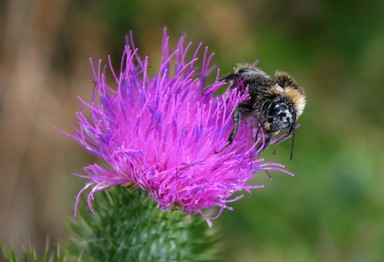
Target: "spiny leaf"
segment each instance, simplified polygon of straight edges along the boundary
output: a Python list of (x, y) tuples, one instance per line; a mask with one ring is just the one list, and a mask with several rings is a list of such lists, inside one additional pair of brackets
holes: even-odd
[(68, 245), (68, 250), (73, 257), (81, 258), (87, 261), (211, 261), (215, 258), (217, 251), (217, 239), (215, 231), (209, 228), (203, 218), (199, 216), (189, 216), (178, 210), (166, 211), (159, 210), (153, 200), (148, 198), (146, 192), (139, 190), (130, 191), (122, 187), (116, 187), (105, 192), (97, 193), (94, 203), (94, 215), (89, 211), (86, 205), (81, 205), (79, 211), (79, 218), (72, 220), (70, 226), (75, 236)]

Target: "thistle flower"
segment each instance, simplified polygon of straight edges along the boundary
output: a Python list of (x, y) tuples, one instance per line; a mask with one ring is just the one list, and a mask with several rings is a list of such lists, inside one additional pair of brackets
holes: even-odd
[[(141, 59), (130, 35), (124, 50), (119, 73), (115, 72), (109, 58), (109, 67), (117, 87), (113, 87), (107, 83), (106, 74), (101, 68), (100, 60), (96, 68), (91, 59), (95, 83), (94, 90), (90, 104), (80, 99), (85, 106), (83, 110), (77, 113), (79, 127), (73, 135), (69, 134), (89, 152), (104, 160), (107, 165), (92, 164), (85, 167), (86, 176), (81, 176), (89, 180), (77, 196), (75, 207), (75, 216), (80, 196), (87, 188), (92, 188), (88, 196), (88, 205), (93, 212), (92, 201), (96, 192), (118, 185), (138, 187), (149, 192), (150, 197), (156, 201), (160, 209), (168, 210), (175, 206), (188, 214), (201, 214), (211, 226), (210, 220), (219, 217), (224, 209), (234, 209), (228, 205), (244, 196), (237, 191), (244, 191), (250, 193), (252, 189), (262, 188), (262, 185), (253, 185), (251, 181), (261, 170), (278, 170), (291, 175), (281, 164), (266, 162), (258, 157), (262, 147), (263, 135), (255, 144), (255, 122), (243, 121), (233, 144), (220, 153), (215, 153), (226, 144), (228, 136), (233, 126), (231, 116), (237, 104), (248, 98), (247, 92), (239, 92), (236, 88), (229, 90), (219, 97), (213, 94), (225, 83), (217, 81), (220, 70), (217, 70), (216, 80), (211, 86), (206, 84), (207, 77), (213, 70), (210, 64), (213, 55), (206, 47), (202, 52), (200, 43), (193, 52), (190, 51), (192, 44), (185, 42), (185, 37), (181, 37), (175, 50), (171, 51), (167, 34), (164, 29), (160, 70), (153, 76), (148, 76), (148, 57)], [(89, 111), (90, 115), (87, 119), (85, 111)], [(198, 63), (200, 55), (202, 62)]]

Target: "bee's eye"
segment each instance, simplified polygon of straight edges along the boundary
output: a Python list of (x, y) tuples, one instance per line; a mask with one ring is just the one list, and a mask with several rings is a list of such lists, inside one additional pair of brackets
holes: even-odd
[(273, 117), (274, 116), (283, 116), (288, 109), (286, 105), (282, 103), (278, 103), (276, 104), (272, 104), (269, 111), (269, 115)]

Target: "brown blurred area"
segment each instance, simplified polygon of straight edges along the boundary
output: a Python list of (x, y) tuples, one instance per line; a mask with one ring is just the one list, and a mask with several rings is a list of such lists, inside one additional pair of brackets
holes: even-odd
[[(70, 173), (80, 168), (79, 164), (84, 157), (73, 142), (56, 133), (55, 127), (72, 132), (75, 120), (73, 109), (80, 107), (75, 98), (79, 95), (87, 96), (90, 76), (85, 57), (72, 55), (74, 67), (69, 74), (58, 67), (54, 58), (57, 53), (56, 49), (67, 12), (69, 1), (65, 0), (50, 1), (46, 0), (24, 1), (16, 0), (1, 4), (0, 35), (0, 143), (1, 150), (0, 165), (0, 236), (1, 242), (20, 248), (20, 241), (34, 242), (39, 250), (44, 246), (48, 236), (53, 243), (65, 228), (65, 219), (70, 214), (75, 194), (74, 181)], [(91, 48), (84, 41), (80, 46), (85, 49), (98, 48), (94, 43)], [(92, 39), (92, 34), (85, 30), (89, 34)]]

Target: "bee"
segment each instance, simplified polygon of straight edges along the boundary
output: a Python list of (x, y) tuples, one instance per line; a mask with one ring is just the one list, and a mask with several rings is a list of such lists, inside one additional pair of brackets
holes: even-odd
[(292, 161), (293, 153), (296, 121), (303, 112), (306, 103), (306, 99), (303, 90), (290, 75), (284, 72), (276, 72), (274, 80), (263, 71), (254, 66), (247, 65), (240, 65), (236, 68), (234, 73), (228, 74), (218, 80), (220, 81), (233, 82), (233, 87), (243, 88), (239, 90), (243, 92), (248, 89), (249, 95), (249, 100), (239, 103), (236, 107), (232, 115), (232, 119), (234, 126), (227, 140), (227, 143), (218, 153), (222, 151), (233, 143), (242, 118), (253, 117), (258, 120), (258, 127), (255, 140), (256, 141), (261, 130), (265, 133), (266, 139), (262, 150), (268, 147), (273, 137), (282, 130), (289, 129), (276, 143), (276, 144), (292, 137), (290, 158)]

